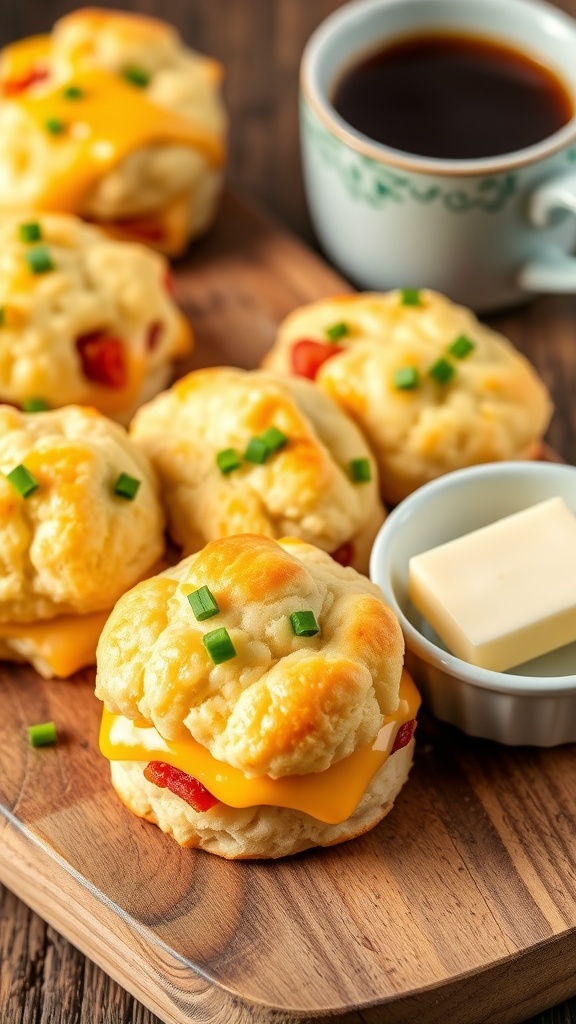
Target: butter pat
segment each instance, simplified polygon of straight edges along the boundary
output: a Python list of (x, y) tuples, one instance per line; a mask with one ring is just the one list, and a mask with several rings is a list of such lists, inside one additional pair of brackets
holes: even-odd
[(474, 665), (501, 672), (576, 640), (576, 518), (562, 499), (555, 497), (411, 558), (409, 565), (409, 597), (453, 654)]

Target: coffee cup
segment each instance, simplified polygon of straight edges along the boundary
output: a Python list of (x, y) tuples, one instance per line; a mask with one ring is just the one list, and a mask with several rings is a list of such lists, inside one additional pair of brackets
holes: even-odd
[[(314, 227), (326, 255), (358, 286), (372, 291), (398, 287), (430, 287), (480, 312), (512, 306), (539, 292), (576, 292), (576, 257), (572, 255), (576, 237), (576, 21), (542, 0), (357, 0), (338, 9), (319, 26), (305, 48), (301, 68), (301, 146), (306, 193)], [(494, 156), (465, 159), (438, 158), (405, 152), (374, 140), (348, 123), (334, 107), (334, 91), (344, 71), (376, 50), (412, 34), (443, 32), (472, 34), (529, 55), (558, 78), (570, 99), (571, 115), (565, 124), (548, 136), (524, 148)]]

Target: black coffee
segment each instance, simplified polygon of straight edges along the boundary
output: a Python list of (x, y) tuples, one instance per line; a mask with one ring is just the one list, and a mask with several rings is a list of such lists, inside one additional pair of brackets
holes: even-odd
[(484, 38), (452, 34), (427, 34), (403, 38), (371, 55), (347, 71), (338, 82), (333, 99), (334, 107), (349, 124), (374, 140), (411, 154), (448, 159), (470, 159), (494, 156), (525, 148), (548, 137), (568, 122), (574, 114), (573, 103), (565, 85), (547, 68), (521, 52)]

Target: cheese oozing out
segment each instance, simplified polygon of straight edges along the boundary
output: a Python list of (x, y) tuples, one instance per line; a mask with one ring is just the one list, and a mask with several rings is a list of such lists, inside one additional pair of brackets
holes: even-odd
[(98, 639), (110, 612), (110, 610), (83, 615), (63, 616), (41, 622), (0, 625), (0, 648), (6, 651), (7, 658), (12, 652), (17, 660), (29, 660), (44, 677), (66, 678), (82, 668), (94, 664)]
[(502, 672), (576, 640), (576, 518), (561, 497), (554, 497), (411, 558), (409, 564), (409, 598), (451, 652), (469, 664)]
[(353, 814), (373, 777), (389, 756), (400, 726), (414, 719), (420, 704), (420, 696), (409, 674), (403, 670), (398, 710), (384, 718), (382, 726), (373, 744), (359, 749), (322, 772), (276, 779), (246, 776), (241, 770), (215, 759), (208, 750), (191, 737), (183, 741), (166, 741), (153, 726), (141, 727), (124, 717), (104, 709), (100, 734), (100, 751), (109, 760), (134, 761), (142, 762), (162, 761), (196, 778), (221, 802), (231, 807), (242, 808), (263, 805), (291, 808), (308, 814), (325, 823), (338, 824)]

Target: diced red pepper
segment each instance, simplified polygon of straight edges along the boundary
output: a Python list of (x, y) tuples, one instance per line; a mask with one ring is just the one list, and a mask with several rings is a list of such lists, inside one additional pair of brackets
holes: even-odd
[(154, 321), (149, 326), (147, 334), (147, 340), (146, 342), (148, 351), (154, 351), (158, 346), (163, 329), (163, 324), (159, 321)]
[(352, 564), (354, 556), (354, 548), (352, 542), (347, 542), (331, 553), (331, 557), (342, 566), (347, 567)]
[(95, 331), (79, 337), (76, 341), (76, 345), (82, 364), (83, 372), (86, 378), (98, 384), (115, 389), (120, 389), (126, 387), (128, 380), (128, 374), (124, 346), (122, 341), (101, 331)]
[(165, 788), (182, 799), (198, 812), (207, 811), (219, 802), (198, 780), (184, 772), (163, 762), (151, 761), (144, 770), (144, 775), (147, 780), (160, 788)]
[(2, 83), (1, 90), (4, 96), (8, 98), (16, 96), (25, 91), (31, 86), (49, 77), (49, 73), (47, 69), (39, 68), (32, 68), (24, 77), (17, 79), (8, 79)]
[(292, 366), (295, 373), (314, 381), (320, 368), (325, 362), (344, 351), (342, 346), (304, 339), (297, 342), (292, 349)]
[(401, 725), (398, 730), (390, 755), (408, 744), (412, 738), (416, 727), (416, 721), (415, 719)]

